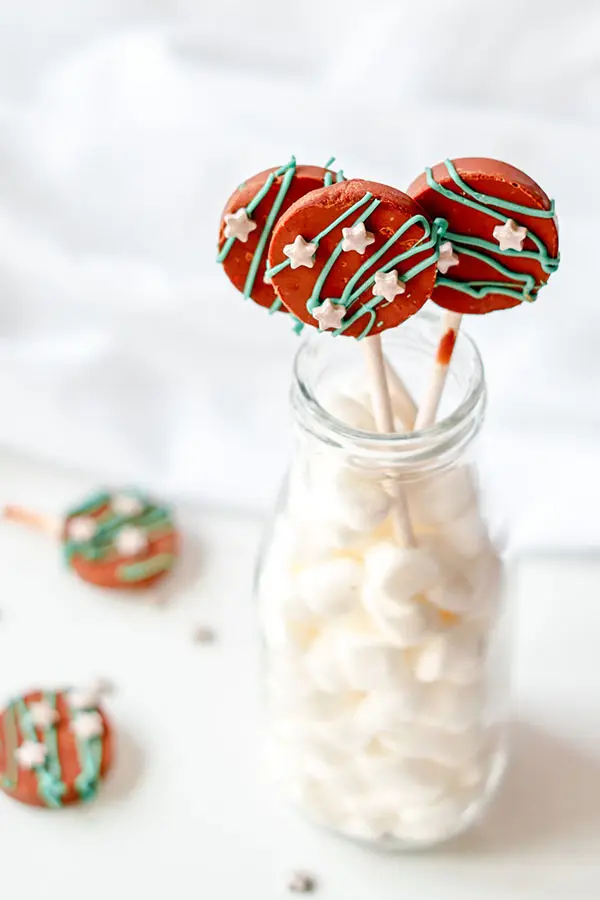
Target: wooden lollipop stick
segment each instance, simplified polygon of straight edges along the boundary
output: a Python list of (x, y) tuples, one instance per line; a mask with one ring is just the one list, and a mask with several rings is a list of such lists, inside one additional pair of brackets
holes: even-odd
[[(375, 422), (379, 432), (389, 434), (395, 432), (393, 413), (380, 335), (365, 339), (363, 343), (370, 384)], [(408, 547), (414, 547), (416, 543), (406, 499), (404, 492), (399, 484), (394, 483), (394, 504), (392, 508), (392, 521), (396, 538), (404, 545)]]
[(21, 524), (29, 528), (46, 534), (53, 538), (59, 538), (62, 527), (61, 522), (56, 518), (35, 512), (16, 505), (8, 505), (3, 508), (0, 515), (7, 520)]
[(447, 377), (456, 339), (462, 320), (462, 314), (451, 312), (446, 312), (443, 319), (442, 328), (442, 334), (438, 346), (434, 365), (424, 399), (418, 411), (414, 426), (414, 430), (420, 430), (432, 426), (435, 422), (446, 382)]
[(415, 402), (408, 389), (388, 359), (384, 359), (388, 385), (395, 402), (397, 414), (400, 419), (402, 424), (406, 431), (412, 431), (415, 424), (417, 413), (417, 407)]

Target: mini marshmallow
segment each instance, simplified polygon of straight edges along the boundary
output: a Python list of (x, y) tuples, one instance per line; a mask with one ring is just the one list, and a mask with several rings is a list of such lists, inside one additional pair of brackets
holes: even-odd
[(338, 655), (347, 685), (353, 690), (364, 691), (383, 689), (393, 689), (396, 685), (401, 684), (409, 677), (408, 668), (401, 651), (388, 643), (373, 626), (369, 618), (357, 615), (337, 625), (337, 645)]
[(430, 552), (425, 549), (401, 548), (389, 542), (382, 542), (370, 548), (365, 555), (365, 567), (366, 575), (363, 591), (363, 600), (365, 608), (379, 629), (392, 644), (399, 647), (412, 647), (422, 642), (438, 625), (438, 616), (426, 602), (424, 593), (440, 578), (438, 565)]
[(473, 504), (461, 515), (443, 524), (441, 534), (450, 548), (457, 554), (464, 558), (472, 558), (488, 549), (490, 545), (490, 540), (487, 526), (481, 515), (478, 505)]
[(421, 721), (426, 724), (453, 732), (462, 732), (480, 720), (483, 710), (483, 692), (480, 685), (461, 686), (445, 682), (441, 682), (430, 686), (421, 715)]
[(481, 636), (475, 628), (468, 625), (458, 625), (445, 632), (433, 636), (423, 646), (416, 650), (413, 659), (414, 673), (417, 680), (426, 683), (430, 683), (444, 679), (462, 685), (473, 683), (482, 677), (485, 660), (485, 650)]
[(305, 568), (296, 576), (295, 589), (301, 602), (314, 612), (324, 616), (334, 616), (352, 611), (358, 604), (363, 575), (363, 567), (355, 560), (348, 558), (338, 558)]
[(461, 822), (468, 805), (460, 795), (442, 797), (433, 803), (420, 805), (402, 810), (397, 824), (394, 830), (394, 835), (400, 839), (419, 843), (437, 841), (449, 838), (460, 829)]
[(361, 534), (369, 533), (380, 525), (388, 516), (391, 508), (391, 497), (387, 494), (376, 473), (360, 470), (341, 464), (329, 454), (313, 459), (314, 474), (312, 487), (314, 508), (318, 509), (320, 518), (327, 521), (343, 524), (346, 528)]
[(356, 714), (357, 726), (366, 731), (372, 736), (378, 736), (381, 732), (386, 733), (412, 722), (416, 717), (421, 707), (424, 690), (423, 686), (406, 676), (401, 682), (400, 678), (394, 689), (370, 691), (358, 706)]
[(350, 686), (348, 679), (344, 671), (339, 653), (340, 635), (340, 626), (337, 622), (323, 628), (313, 642), (304, 659), (304, 670), (311, 683), (319, 690), (332, 693), (348, 690)]
[(409, 759), (399, 760), (391, 756), (379, 756), (365, 753), (357, 757), (357, 767), (363, 775), (368, 785), (369, 795), (375, 804), (379, 798), (384, 798), (398, 810), (415, 805), (433, 802), (447, 790), (450, 782), (450, 773), (448, 769), (428, 759)]
[(433, 553), (425, 548), (401, 548), (391, 541), (382, 541), (369, 548), (365, 553), (365, 592), (381, 592), (391, 603), (410, 599), (427, 591), (439, 581), (441, 576), (440, 569)]
[(336, 392), (331, 392), (321, 399), (321, 404), (330, 415), (347, 425), (358, 430), (372, 432), (376, 430), (373, 414), (369, 408), (357, 398)]
[(462, 466), (438, 472), (410, 486), (408, 494), (409, 506), (414, 523), (427, 525), (450, 522), (463, 515), (469, 506), (477, 506), (478, 494), (473, 473), (469, 467)]

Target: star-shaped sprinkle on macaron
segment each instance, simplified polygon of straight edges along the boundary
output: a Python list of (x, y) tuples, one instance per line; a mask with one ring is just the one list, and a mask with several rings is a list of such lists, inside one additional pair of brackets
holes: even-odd
[(38, 701), (30, 704), (28, 708), (29, 716), (31, 722), (34, 726), (42, 729), (46, 729), (52, 726), (58, 720), (59, 716), (58, 711), (46, 701)]
[(142, 529), (129, 525), (121, 528), (114, 538), (114, 547), (121, 556), (127, 557), (134, 556), (146, 550), (148, 546), (148, 537)]
[(88, 740), (103, 734), (104, 728), (102, 717), (98, 711), (91, 711), (78, 713), (71, 723), (70, 730), (79, 738), (83, 740)]
[(15, 757), (19, 766), (23, 769), (30, 770), (38, 767), (44, 765), (48, 752), (45, 744), (35, 741), (25, 741), (22, 745), (15, 750)]
[(284, 246), (283, 251), (284, 255), (289, 259), (291, 268), (294, 269), (304, 266), (310, 268), (314, 266), (315, 261), (314, 257), (317, 249), (317, 244), (306, 241), (301, 235), (297, 235), (293, 242)]
[(459, 258), (453, 251), (453, 244), (449, 241), (444, 241), (439, 248), (439, 257), (437, 261), (437, 268), (443, 275), (447, 274), (448, 270), (452, 267), (459, 264)]
[(97, 529), (97, 522), (92, 516), (77, 516), (70, 520), (67, 526), (67, 533), (69, 538), (77, 543), (83, 543), (89, 541), (95, 536)]
[(249, 218), (246, 208), (243, 207), (233, 213), (225, 214), (224, 218), (225, 224), (225, 228), (224, 233), (226, 238), (235, 238), (244, 243), (248, 241), (249, 234), (257, 228), (257, 224)]
[(510, 218), (502, 225), (496, 226), (493, 230), (493, 235), (499, 244), (500, 250), (510, 250), (521, 251), (523, 248), (523, 244), (527, 235), (527, 229), (523, 226), (518, 226), (516, 222)]
[(374, 296), (382, 296), (387, 303), (391, 303), (397, 295), (405, 293), (406, 289), (404, 282), (400, 280), (397, 270), (394, 269), (389, 272), (379, 271), (375, 273), (375, 278), (372, 292)]
[(132, 493), (123, 492), (114, 495), (110, 503), (112, 511), (119, 516), (130, 517), (139, 515), (145, 510), (145, 505), (139, 497)]
[(362, 255), (365, 253), (366, 247), (375, 241), (374, 235), (366, 230), (364, 222), (361, 222), (351, 227), (342, 229), (343, 238), (342, 245), (342, 250), (345, 252), (355, 251)]
[(336, 329), (340, 328), (346, 311), (345, 307), (341, 304), (334, 303), (331, 299), (326, 299), (321, 305), (312, 311), (312, 316), (317, 320), (320, 332), (331, 328)]

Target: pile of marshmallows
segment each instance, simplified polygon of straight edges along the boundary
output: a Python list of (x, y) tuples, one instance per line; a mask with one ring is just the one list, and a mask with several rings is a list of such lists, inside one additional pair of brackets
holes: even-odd
[[(270, 724), (270, 765), (290, 799), (314, 819), (349, 836), (370, 841), (388, 839), (417, 844), (443, 839), (458, 831), (484, 794), (499, 763), (498, 706), (503, 692), (490, 673), (500, 603), (502, 567), (481, 515), (477, 486), (469, 466), (462, 464), (434, 473), (409, 487), (408, 501), (419, 547), (406, 550), (393, 541), (389, 523), (392, 493), (381, 472), (359, 468), (336, 450), (313, 451), (296, 461), (291, 473), (287, 502), (276, 522), (259, 583), (259, 600), (266, 646)], [(335, 394), (325, 402), (329, 412), (355, 428), (375, 431), (369, 400)]]

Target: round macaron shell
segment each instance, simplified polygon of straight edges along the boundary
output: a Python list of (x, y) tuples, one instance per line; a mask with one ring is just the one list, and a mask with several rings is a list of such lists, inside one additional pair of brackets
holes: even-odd
[[(92, 558), (77, 546), (68, 555), (68, 563), (75, 573), (84, 581), (95, 586), (108, 589), (133, 591), (147, 589), (166, 577), (173, 567), (180, 552), (180, 536), (166, 510), (162, 510), (165, 515), (164, 521), (156, 526), (143, 529), (148, 543), (142, 551), (127, 556), (121, 555), (113, 545), (101, 558)], [(93, 510), (84, 512), (83, 515), (97, 520), (104, 520), (111, 504), (107, 501), (101, 503)], [(83, 514), (78, 512), (65, 518), (63, 530), (63, 542), (66, 547), (69, 543), (69, 523)], [(132, 518), (129, 523), (136, 528), (136, 519)], [(154, 505), (150, 503), (150, 509), (157, 509)], [(149, 574), (144, 574), (146, 568)]]
[[(314, 191), (295, 203), (280, 219), (274, 231), (269, 251), (269, 266), (275, 267), (286, 260), (283, 247), (293, 243), (298, 234), (311, 243), (323, 231), (369, 193), (381, 202), (364, 221), (366, 231), (374, 236), (374, 240), (362, 254), (353, 250), (341, 252), (324, 281), (319, 300), (341, 298), (344, 288), (355, 274), (392, 236), (399, 228), (415, 216), (424, 216), (423, 210), (411, 197), (389, 186), (362, 180), (350, 180)], [(414, 314), (422, 307), (432, 292), (436, 273), (432, 249), (417, 252), (394, 266), (400, 276), (430, 256), (433, 262), (406, 283), (405, 291), (390, 302), (382, 302), (375, 309), (376, 317), (363, 314), (342, 331), (344, 335), (356, 338), (363, 337), (370, 320), (373, 326), (366, 333), (373, 335), (397, 326)], [(307, 302), (323, 269), (343, 238), (343, 229), (352, 227), (370, 204), (370, 200), (319, 240), (313, 267), (302, 266), (294, 269), (289, 265), (271, 277), (277, 293), (289, 311), (306, 324), (317, 326), (317, 322), (307, 308)], [(396, 257), (423, 241), (425, 232), (422, 225), (415, 223), (378, 259), (354, 285), (354, 290)], [(367, 302), (373, 300), (373, 291), (371, 285), (348, 307), (345, 320), (353, 318)]]
[[(463, 158), (452, 161), (461, 179), (474, 190), (509, 202), (542, 210), (550, 210), (550, 199), (538, 184), (522, 171), (504, 162), (483, 158)], [(479, 238), (494, 243), (493, 230), (501, 221), (482, 212), (446, 197), (428, 185), (424, 172), (409, 187), (407, 192), (422, 206), (431, 220), (440, 217), (448, 220), (448, 231)], [(477, 298), (443, 284), (437, 284), (431, 299), (440, 306), (457, 313), (480, 314), (521, 305), (521, 300), (493, 292)], [(554, 258), (558, 253), (558, 230), (555, 218), (542, 218), (491, 206), (494, 210), (512, 219), (520, 226), (524, 226), (543, 242), (550, 256)], [(505, 281), (510, 284), (511, 279), (483, 261), (460, 253), (460, 247), (456, 248), (459, 264), (449, 269), (446, 277), (458, 281)], [(550, 275), (543, 270), (538, 261), (515, 255), (496, 254), (490, 251), (490, 256), (515, 273), (533, 275), (538, 283), (533, 295), (547, 281)], [(445, 164), (439, 163), (431, 169), (434, 180), (444, 188), (460, 196), (466, 196), (452, 178)], [(536, 246), (528, 235), (523, 244), (524, 251), (536, 251)]]
[(150, 539), (147, 549), (141, 553), (126, 557), (118, 556), (115, 552), (110, 558), (102, 560), (90, 560), (78, 554), (74, 554), (71, 561), (72, 568), (80, 578), (88, 583), (102, 588), (118, 590), (143, 590), (152, 586), (169, 574), (170, 568), (159, 572), (148, 577), (133, 581), (123, 581), (122, 573), (127, 567), (144, 564), (163, 554), (177, 556), (179, 552), (179, 538), (177, 534), (173, 533), (156, 539)]
[[(251, 219), (258, 226), (249, 233), (247, 241), (235, 240), (223, 262), (223, 269), (233, 284), (242, 294), (245, 289), (249, 271), (270, 213), (276, 200), (284, 178), (284, 173), (277, 177), (265, 196), (251, 214)], [(323, 167), (298, 165), (279, 210), (278, 218), (299, 199), (308, 193), (323, 186), (328, 171), (334, 181), (336, 176), (334, 172)], [(231, 195), (222, 213), (218, 244), (220, 253), (227, 239), (225, 235), (225, 215), (235, 212), (248, 205), (264, 185), (271, 174), (277, 171), (278, 166), (259, 173), (248, 179)], [(251, 299), (265, 308), (271, 308), (278, 299), (272, 285), (264, 282), (269, 242), (267, 238), (250, 292)]]
[[(57, 723), (52, 727), (55, 733), (57, 752), (61, 770), (61, 781), (65, 788), (60, 804), (64, 806), (83, 802), (75, 782), (81, 773), (81, 766), (77, 744), (77, 739), (71, 728), (73, 714), (65, 692), (57, 692), (56, 697)], [(8, 747), (7, 710), (0, 712), (0, 786), (7, 795), (20, 802), (32, 806), (48, 808), (40, 793), (37, 776), (35, 770), (14, 766), (17, 777), (15, 787), (7, 787), (3, 780), (10, 768), (7, 753), (17, 748)], [(100, 714), (103, 723), (102, 752), (99, 774), (100, 782), (104, 779), (112, 767), (114, 753), (112, 728), (103, 710), (98, 706), (93, 709)], [(21, 697), (26, 706), (43, 700), (43, 692), (35, 691)], [(21, 746), (26, 739), (21, 729), (18, 716), (14, 714), (14, 726), (17, 737), (17, 747)], [(36, 727), (37, 740), (44, 743), (44, 731)]]

